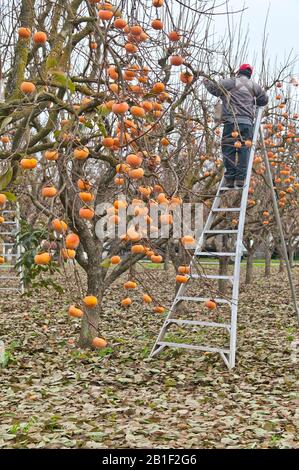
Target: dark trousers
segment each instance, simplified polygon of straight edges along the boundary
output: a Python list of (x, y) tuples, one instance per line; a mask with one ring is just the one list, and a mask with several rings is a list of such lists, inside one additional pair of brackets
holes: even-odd
[[(246, 124), (238, 124), (237, 126), (233, 123), (225, 123), (223, 128), (222, 141), (222, 148), (225, 170), (225, 177), (230, 180), (243, 180), (246, 178), (247, 168), (249, 158), (250, 148), (245, 146), (245, 140), (252, 140), (253, 130), (253, 126)], [(238, 148), (234, 147), (235, 141), (239, 141), (242, 143), (242, 147)], [(239, 134), (237, 138), (233, 138), (231, 134), (236, 130)]]

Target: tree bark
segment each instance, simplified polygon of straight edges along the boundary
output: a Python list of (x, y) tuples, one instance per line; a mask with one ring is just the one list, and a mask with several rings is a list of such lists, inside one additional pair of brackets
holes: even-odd
[[(229, 259), (228, 257), (224, 257), (219, 259), (219, 275), (227, 275), (228, 273)], [(218, 290), (220, 294), (225, 294), (225, 293), (227, 289), (227, 280), (219, 279), (218, 282)]]
[(268, 249), (266, 249), (265, 254), (265, 274), (264, 272), (265, 277), (269, 277), (271, 273), (271, 251)]
[(285, 264), (284, 259), (282, 255), (280, 255), (280, 258), (279, 271), (281, 273), (285, 271)]
[(166, 243), (165, 249), (164, 264), (164, 271), (168, 271), (169, 267), (169, 243)]
[[(19, 88), (22, 81), (23, 81), (29, 53), (28, 40), (24, 40), (18, 39), (15, 48), (13, 58), (14, 56), (14, 61), (13, 66), (10, 71), (8, 77), (5, 94), (7, 99), (20, 98), (20, 90)], [(18, 19), (20, 26), (26, 27), (32, 29), (34, 22), (35, 0), (22, 0), (20, 13), (20, 17)]]
[(294, 266), (294, 257), (295, 251), (293, 247), (291, 246), (290, 245), (288, 252), (290, 267), (293, 268)]
[[(230, 258), (229, 257), (225, 257), (221, 258), (220, 256), (219, 261), (219, 275), (227, 275), (228, 273), (228, 268), (230, 260)], [(222, 235), (221, 238), (221, 248), (219, 248), (223, 251), (230, 251), (229, 242), (229, 237), (226, 235)], [(218, 290), (220, 294), (224, 294), (227, 290), (227, 280), (219, 279), (218, 282)], [(216, 242), (216, 247), (217, 245), (217, 240)]]
[(247, 256), (246, 271), (245, 284), (251, 284), (253, 279), (253, 261), (254, 253), (253, 251), (249, 251), (247, 252)]
[(81, 326), (80, 336), (78, 345), (83, 348), (90, 348), (94, 337), (99, 336), (99, 320), (102, 306), (102, 302), (104, 291), (102, 278), (101, 271), (98, 266), (92, 266), (87, 268), (86, 272), (87, 276), (87, 289), (88, 295), (92, 295), (98, 298), (98, 303), (96, 307), (90, 308), (84, 307), (84, 315), (82, 319)]

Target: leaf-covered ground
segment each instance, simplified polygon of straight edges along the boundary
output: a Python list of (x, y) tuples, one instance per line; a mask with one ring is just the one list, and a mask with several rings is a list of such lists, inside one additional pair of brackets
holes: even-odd
[[(283, 448), (298, 447), (298, 408), (296, 417), (296, 369), (299, 360), (297, 324), (291, 304), (286, 275), (279, 274), (274, 267), (271, 279), (265, 279), (260, 268), (255, 268), (256, 276), (252, 286), (242, 285), (239, 318), (237, 367), (232, 371), (228, 371), (219, 356), (178, 350), (168, 350), (154, 359), (147, 358), (163, 320), (136, 301), (129, 310), (120, 309), (119, 302), (123, 295), (122, 280), (111, 288), (105, 303), (105, 312), (102, 319), (102, 333), (109, 341), (109, 347), (104, 352), (78, 350), (71, 340), (78, 338), (79, 321), (69, 318), (66, 312), (71, 298), (77, 295), (69, 291), (63, 295), (44, 291), (27, 298), (8, 293), (0, 299), (0, 333), (10, 360), (1, 370), (0, 401), (0, 447), (31, 448), (102, 448), (224, 448)], [(161, 270), (151, 270), (152, 288), (159, 292), (160, 299), (168, 304), (173, 294), (173, 275)], [(297, 290), (299, 294), (299, 270), (295, 267), (294, 274)]]

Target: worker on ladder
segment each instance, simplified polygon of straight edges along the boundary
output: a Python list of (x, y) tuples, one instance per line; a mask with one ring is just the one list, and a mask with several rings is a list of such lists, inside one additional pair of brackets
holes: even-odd
[[(222, 148), (225, 170), (225, 186), (229, 188), (234, 188), (235, 183), (237, 188), (242, 188), (246, 177), (250, 146), (244, 144), (247, 141), (251, 141), (253, 134), (253, 124), (256, 106), (265, 106), (268, 102), (268, 97), (263, 88), (251, 79), (253, 68), (250, 64), (242, 64), (237, 71), (236, 77), (224, 79), (217, 83), (206, 78), (203, 81), (206, 88), (211, 94), (220, 98), (215, 110), (219, 109), (217, 118), (224, 124), (222, 138)], [(236, 145), (237, 140), (241, 143)]]

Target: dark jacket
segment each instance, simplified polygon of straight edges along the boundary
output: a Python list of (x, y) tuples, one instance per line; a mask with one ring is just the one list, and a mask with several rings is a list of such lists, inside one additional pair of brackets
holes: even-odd
[(222, 102), (222, 122), (234, 122), (246, 124), (252, 124), (254, 119), (255, 111), (255, 106), (265, 106), (268, 102), (268, 96), (261, 86), (244, 75), (239, 75), (235, 78), (229, 78), (221, 80), (220, 82), (216, 84), (206, 78), (203, 82), (208, 91), (215, 96), (221, 98)]

